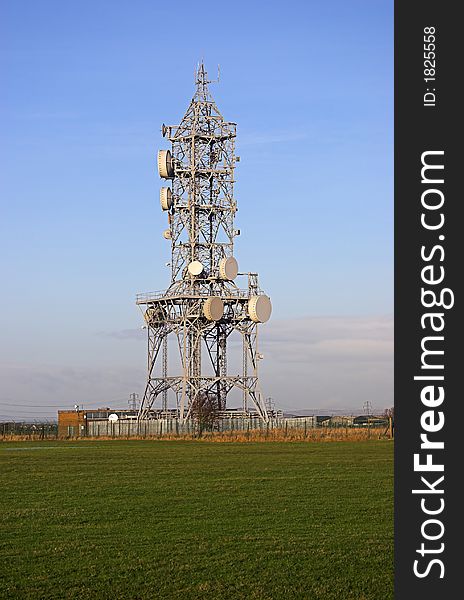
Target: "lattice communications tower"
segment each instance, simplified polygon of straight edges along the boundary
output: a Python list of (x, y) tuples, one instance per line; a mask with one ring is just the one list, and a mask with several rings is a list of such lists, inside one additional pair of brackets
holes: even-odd
[[(164, 184), (160, 191), (161, 208), (167, 215), (168, 227), (162, 235), (171, 243), (171, 283), (166, 291), (137, 295), (137, 303), (142, 309), (148, 333), (148, 377), (138, 419), (157, 418), (168, 410), (168, 395), (174, 395), (177, 415), (181, 421), (191, 417), (200, 398), (214, 398), (219, 411), (226, 410), (227, 397), (233, 388), (239, 388), (244, 414), (256, 413), (266, 422), (269, 417), (258, 379), (258, 324), (269, 320), (272, 308), (270, 300), (259, 287), (257, 273), (239, 273), (238, 264), (234, 256), (234, 239), (240, 232), (233, 227), (237, 206), (233, 193), (235, 164), (240, 159), (235, 156), (236, 124), (224, 120), (209, 92), (207, 74), (202, 63), (196, 71), (196, 88), (194, 96), (179, 125), (163, 126), (162, 133), (170, 143), (170, 149), (158, 151), (158, 170)], [(241, 343), (241, 373), (231, 373), (228, 369), (229, 338), (238, 331)], [(235, 282), (237, 275), (246, 281), (246, 289), (241, 289)]]

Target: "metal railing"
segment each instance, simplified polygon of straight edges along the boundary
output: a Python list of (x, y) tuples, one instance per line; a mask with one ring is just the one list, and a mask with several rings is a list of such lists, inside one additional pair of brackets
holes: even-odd
[[(136, 304), (143, 304), (163, 298), (207, 298), (211, 295), (206, 292), (191, 293), (174, 290), (172, 292), (166, 291), (159, 291), (140, 293), (136, 295)], [(252, 291), (248, 289), (229, 289), (222, 293), (221, 292), (221, 297), (226, 299), (229, 298), (234, 299), (245, 298), (245, 299), (249, 298), (253, 295), (261, 295), (265, 292), (261, 290)]]

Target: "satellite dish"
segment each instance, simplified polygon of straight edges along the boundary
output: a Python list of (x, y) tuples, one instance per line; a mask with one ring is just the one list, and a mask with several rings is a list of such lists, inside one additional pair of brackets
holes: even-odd
[(196, 260), (191, 262), (190, 262), (188, 266), (188, 270), (191, 275), (196, 276), (200, 275), (203, 271), (203, 266), (201, 262)]
[(170, 150), (159, 150), (158, 153), (158, 169), (160, 177), (167, 179), (172, 177), (174, 173), (172, 162), (172, 158)]
[(203, 312), (206, 318), (211, 321), (217, 321), (221, 319), (223, 315), (224, 311), (224, 306), (223, 302), (221, 298), (216, 296), (212, 296), (207, 299), (203, 307)]
[(268, 321), (271, 315), (272, 309), (271, 301), (267, 296), (263, 295), (257, 296), (252, 296), (248, 302), (248, 314), (252, 321), (259, 323), (263, 323)]
[(108, 416), (108, 421), (113, 423), (118, 421), (118, 415), (114, 413), (113, 413)]
[(234, 280), (238, 273), (238, 265), (237, 260), (233, 257), (228, 257), (226, 258), (222, 258), (219, 263), (219, 274), (221, 279), (228, 280)]
[(162, 187), (160, 190), (160, 204), (163, 211), (166, 211), (170, 209), (172, 205), (172, 193), (170, 188), (168, 187)]

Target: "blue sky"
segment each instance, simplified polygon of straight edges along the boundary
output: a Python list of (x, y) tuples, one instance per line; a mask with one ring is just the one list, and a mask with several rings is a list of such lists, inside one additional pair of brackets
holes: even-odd
[[(6, 370), (8, 383), (0, 413), (9, 416), (8, 406), (17, 402), (42, 407), (70, 399), (69, 382), (63, 383), (62, 370), (90, 383), (78, 392), (89, 402), (110, 397), (119, 399), (144, 387), (145, 347), (143, 341), (122, 333), (140, 328), (141, 318), (134, 304), (135, 293), (167, 287), (169, 245), (161, 236), (165, 221), (158, 204), (159, 181), (155, 166), (156, 149), (166, 146), (160, 134), (160, 124), (179, 122), (193, 94), (193, 73), (196, 62), (203, 58), (213, 78), (220, 63), (222, 81), (210, 89), (224, 117), (238, 123), (237, 153), (242, 157), (236, 172), (237, 227), (241, 229), (235, 252), (242, 270), (258, 270), (262, 286), (272, 298), (276, 324), (301, 318), (305, 323), (324, 317), (373, 320), (393, 313), (393, 192), (392, 188), (393, 88), (393, 7), (390, 1), (239, 2), (205, 5), (204, 12), (190, 2), (45, 2), (2, 2), (1, 61), (2, 97), (0, 115), (2, 136), (1, 227), (1, 331), (0, 368)], [(324, 397), (300, 400), (301, 388), (290, 391), (301, 405), (319, 406)], [(351, 405), (355, 399), (336, 397), (336, 406)], [(280, 388), (271, 378), (267, 387), (271, 396)]]

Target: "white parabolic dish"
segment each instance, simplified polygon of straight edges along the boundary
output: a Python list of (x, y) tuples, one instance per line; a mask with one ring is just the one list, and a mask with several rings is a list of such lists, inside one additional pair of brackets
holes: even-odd
[(114, 413), (113, 413), (108, 416), (108, 421), (113, 422), (119, 421), (118, 420), (118, 415)]
[(272, 305), (270, 300), (268, 296), (262, 295), (257, 296), (252, 296), (248, 302), (248, 314), (251, 319), (255, 322), (259, 323), (263, 323), (268, 321), (271, 315), (272, 309)]
[(158, 170), (160, 177), (165, 178), (171, 178), (174, 174), (172, 165), (172, 161), (171, 152), (168, 150), (158, 150)]
[(166, 211), (170, 209), (172, 205), (172, 193), (170, 188), (168, 187), (162, 187), (160, 190), (160, 204), (163, 211)]
[(212, 296), (207, 299), (203, 307), (203, 312), (206, 318), (211, 321), (217, 321), (221, 319), (223, 315), (224, 309), (224, 305), (222, 299), (216, 296)]
[(191, 261), (188, 266), (188, 270), (191, 275), (196, 276), (200, 275), (203, 271), (203, 266), (201, 262), (199, 261)]
[(237, 260), (233, 257), (228, 257), (226, 258), (222, 258), (219, 263), (219, 274), (222, 279), (229, 280), (233, 280), (237, 277), (238, 271), (238, 265)]

